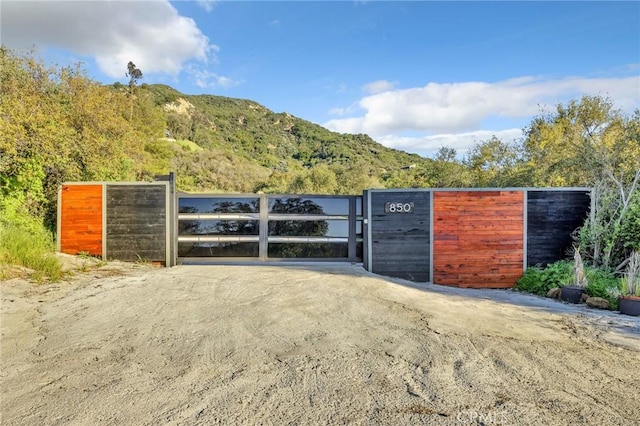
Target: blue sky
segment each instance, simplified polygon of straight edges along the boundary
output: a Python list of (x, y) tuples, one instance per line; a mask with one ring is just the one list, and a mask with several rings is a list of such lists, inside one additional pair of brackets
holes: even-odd
[(35, 45), (41, 56), (60, 65), (83, 61), (90, 77), (105, 83), (125, 82), (126, 63), (131, 60), (143, 71), (145, 83), (165, 83), (187, 94), (211, 94), (251, 99), (276, 112), (287, 112), (339, 132), (366, 133), (386, 145), (430, 157), (441, 146), (455, 147), (461, 155), (474, 144), (495, 135), (507, 142), (522, 136), (522, 130), (540, 111), (551, 111), (557, 103), (590, 95), (609, 96), (617, 107), (629, 113), (640, 106), (640, 2), (506, 2), (258, 1), (50, 1), (42, 2), (1, 0), (1, 42), (8, 47), (24, 48)]

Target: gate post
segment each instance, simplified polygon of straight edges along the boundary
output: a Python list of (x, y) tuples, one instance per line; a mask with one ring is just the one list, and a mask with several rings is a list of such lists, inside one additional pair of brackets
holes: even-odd
[(259, 226), (259, 260), (266, 260), (268, 257), (268, 218), (269, 210), (268, 195), (264, 194), (259, 194), (260, 198)]

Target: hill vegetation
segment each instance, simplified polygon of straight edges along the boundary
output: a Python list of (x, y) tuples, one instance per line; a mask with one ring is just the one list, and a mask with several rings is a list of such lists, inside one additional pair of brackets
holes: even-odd
[[(380, 145), (366, 135), (339, 134), (286, 113), (275, 113), (252, 101), (208, 95), (191, 96), (182, 94), (169, 87), (161, 85), (143, 85), (139, 90), (154, 99), (155, 104), (166, 112), (166, 134), (177, 141), (191, 141), (200, 149), (197, 154), (192, 151), (168, 157), (169, 162), (161, 167), (176, 169), (180, 187), (192, 190), (202, 190), (286, 192), (337, 193), (343, 194), (360, 193), (367, 187), (382, 187), (406, 166), (417, 163), (427, 165), (430, 160)], [(171, 145), (166, 139), (155, 144)], [(194, 161), (200, 164), (197, 169), (192, 169)]]
[(640, 249), (640, 111), (628, 116), (618, 111), (609, 100), (599, 97), (588, 97), (558, 105), (556, 111), (534, 118), (517, 144), (507, 144), (495, 137), (479, 143), (461, 160), (453, 149), (443, 147), (434, 158), (426, 158), (385, 147), (363, 134), (339, 134), (284, 112), (276, 113), (253, 101), (210, 95), (184, 95), (169, 86), (138, 84), (144, 75), (131, 62), (127, 66), (130, 84), (103, 85), (91, 80), (80, 65), (69, 67), (49, 66), (31, 53), (0, 48), (0, 232), (9, 226), (32, 231), (35, 236), (54, 229), (57, 189), (63, 181), (148, 180), (159, 174), (175, 171), (180, 191), (359, 194), (366, 188), (415, 187), (592, 186), (599, 188), (597, 209), (592, 222), (585, 225), (578, 241), (592, 263), (612, 267), (622, 264), (632, 249)]

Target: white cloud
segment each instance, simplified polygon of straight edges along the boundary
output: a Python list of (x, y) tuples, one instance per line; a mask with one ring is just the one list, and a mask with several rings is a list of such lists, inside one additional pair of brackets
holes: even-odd
[(229, 88), (241, 84), (241, 81), (237, 81), (197, 67), (187, 67), (187, 73), (191, 75), (196, 85), (201, 88)]
[[(460, 156), (476, 144), (495, 136), (508, 143), (522, 137), (522, 129), (500, 128), (494, 124), (507, 120), (512, 123), (521, 119), (525, 124), (542, 111), (552, 111), (557, 103), (579, 98), (584, 95), (600, 95), (610, 98), (616, 107), (629, 112), (640, 106), (640, 77), (635, 73), (626, 76), (589, 78), (583, 77), (570, 77), (556, 80), (530, 76), (495, 82), (430, 83), (423, 87), (399, 90), (390, 90), (365, 97), (345, 109), (333, 108), (333, 112), (340, 113), (340, 117), (327, 122), (323, 125), (332, 130), (343, 133), (365, 133), (386, 146), (428, 156), (434, 154), (442, 146), (455, 148)], [(481, 130), (489, 124), (497, 129), (493, 130)], [(376, 81), (370, 88), (384, 87)], [(409, 133), (416, 136), (398, 136)]]
[(365, 119), (362, 117), (353, 117), (351, 118), (344, 118), (331, 120), (323, 124), (324, 127), (335, 132), (342, 133), (350, 133), (354, 134), (359, 133), (365, 133), (360, 129), (363, 129)]
[(70, 50), (76, 54), (93, 57), (100, 68), (106, 75), (114, 78), (123, 77), (128, 62), (132, 61), (145, 73), (164, 73), (174, 76), (178, 75), (188, 61), (198, 61), (204, 64), (215, 60), (215, 53), (218, 49), (200, 30), (193, 19), (179, 15), (175, 8), (166, 0), (142, 1), (44, 1), (38, 2), (2, 1), (2, 43), (12, 48), (29, 48), (34, 45)]
[(213, 7), (216, 2), (216, 0), (197, 0), (197, 2), (205, 11), (210, 12), (213, 10)]
[(389, 135), (376, 138), (376, 141), (388, 147), (419, 154), (423, 156), (433, 156), (440, 148), (444, 146), (456, 149), (458, 156), (461, 156), (469, 150), (473, 146), (494, 136), (506, 143), (510, 143), (522, 137), (522, 129), (509, 129), (498, 131), (481, 130), (456, 134), (452, 133), (432, 135), (420, 137), (405, 137)]
[(493, 83), (481, 82), (441, 83), (430, 83), (423, 87), (390, 91), (364, 97), (358, 102), (362, 115), (331, 120), (324, 125), (330, 129), (346, 133), (365, 133), (373, 135), (382, 135), (412, 131), (418, 131), (431, 134), (440, 133), (458, 133), (479, 130), (483, 121), (492, 118), (517, 118), (530, 117), (539, 113), (541, 108), (552, 109), (556, 103), (578, 98), (585, 94), (608, 96), (617, 107), (629, 111), (638, 106), (640, 99), (640, 77), (635, 75), (630, 77), (612, 78), (598, 78), (572, 77), (554, 80), (534, 77), (521, 77)]
[(339, 116), (344, 116), (349, 115), (354, 113), (354, 112), (359, 110), (359, 107), (357, 103), (353, 103), (355, 104), (352, 104), (347, 107), (339, 107), (330, 109), (328, 112), (330, 115)]
[(363, 88), (364, 91), (370, 94), (376, 94), (385, 92), (393, 90), (395, 87), (396, 83), (385, 80), (380, 80), (366, 84)]
[(343, 108), (337, 107), (338, 108), (333, 108), (329, 110), (329, 114), (334, 115), (341, 116), (346, 115), (347, 111), (347, 108)]

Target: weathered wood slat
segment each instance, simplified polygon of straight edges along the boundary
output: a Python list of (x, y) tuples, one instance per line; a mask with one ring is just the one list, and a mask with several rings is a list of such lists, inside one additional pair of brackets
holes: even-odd
[(476, 262), (479, 268), (488, 267), (477, 262), (487, 260), (491, 261), (491, 266), (507, 264), (518, 264), (520, 261), (520, 268), (522, 268), (522, 250), (519, 253), (513, 254), (507, 252), (503, 253), (482, 254), (476, 255), (463, 255), (455, 256), (455, 260), (452, 262), (453, 257), (445, 263), (439, 263), (439, 265), (458, 265), (469, 264), (472, 262)]
[(472, 218), (475, 221), (472, 223), (485, 224), (497, 218), (506, 222), (517, 222), (522, 220), (522, 216), (518, 217), (518, 215), (513, 213), (513, 209), (510, 209), (509, 212), (497, 211), (483, 211), (479, 210), (473, 213), (469, 212), (455, 211), (448, 211), (438, 210), (443, 213), (447, 212), (454, 217), (443, 219), (439, 217), (434, 220), (435, 223), (447, 223), (453, 220), (459, 222), (465, 222)]
[[(409, 190), (405, 192), (371, 192), (371, 223), (372, 271), (379, 274), (418, 281), (430, 281), (430, 248), (431, 196), (430, 192)], [(385, 203), (414, 203), (413, 213), (385, 213)]]
[(141, 260), (162, 262), (166, 260), (166, 221), (167, 217), (166, 194), (166, 185), (107, 185), (106, 193), (107, 203), (107, 227), (106, 231), (107, 241), (107, 255), (109, 259), (116, 259), (126, 261), (134, 261)]
[(537, 190), (528, 192), (527, 207), (527, 266), (539, 265), (544, 266), (557, 260), (568, 257), (572, 246), (572, 240), (571, 235), (578, 227), (582, 226), (589, 213), (591, 201), (589, 191), (565, 191)]

